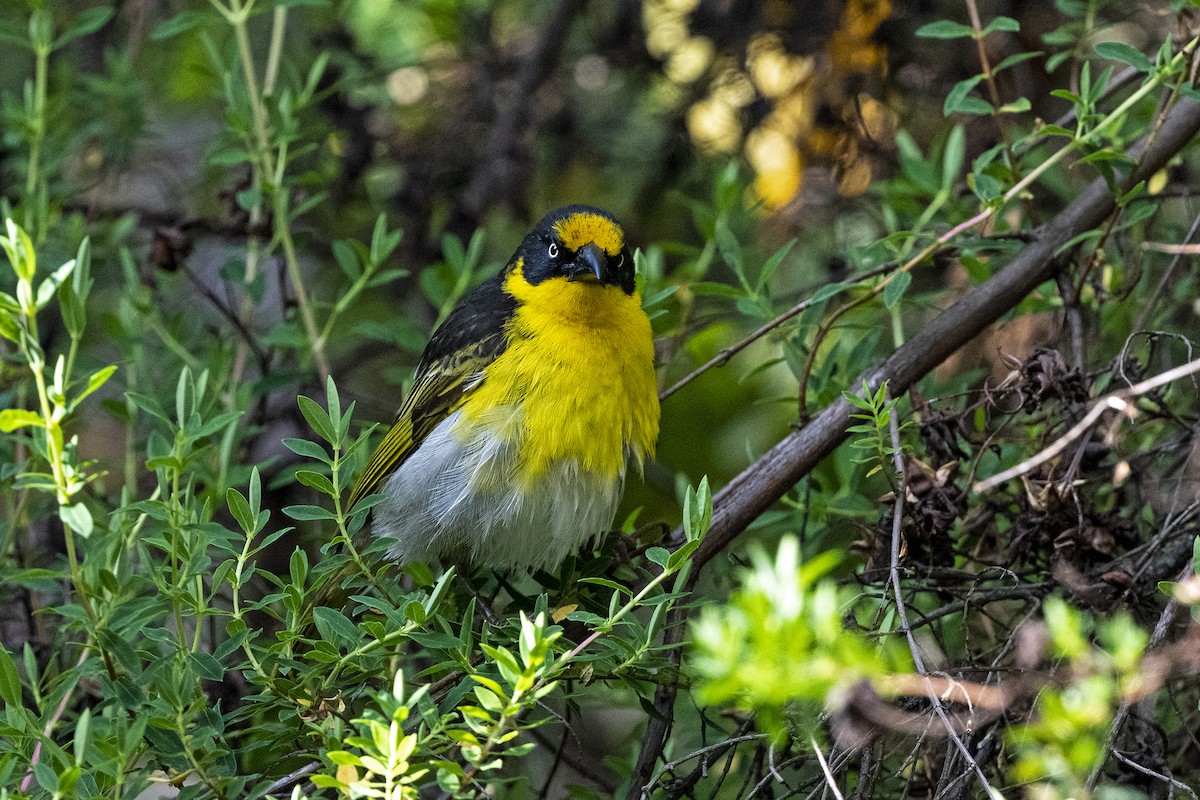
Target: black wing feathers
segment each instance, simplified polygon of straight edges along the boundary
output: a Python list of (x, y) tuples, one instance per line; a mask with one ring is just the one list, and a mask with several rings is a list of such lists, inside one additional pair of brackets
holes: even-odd
[(465, 295), (434, 333), (426, 347), (417, 370), (413, 387), (400, 408), (392, 425), (365, 468), (351, 494), (348, 509), (375, 490), (383, 480), (402, 464), (440, 422), (446, 418), (463, 395), (478, 383), (477, 376), (505, 350), (507, 343), (505, 329), (516, 308), (516, 301), (502, 289), (503, 273), (486, 281)]

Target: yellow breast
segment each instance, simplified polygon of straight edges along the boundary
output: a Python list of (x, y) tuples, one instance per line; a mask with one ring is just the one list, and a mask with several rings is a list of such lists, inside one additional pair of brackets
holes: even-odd
[(463, 425), (484, 425), (516, 447), (522, 481), (528, 485), (564, 460), (573, 460), (579, 467), (605, 478), (619, 479), (629, 454), (638, 460), (653, 455), (659, 420), (651, 327), (637, 294), (627, 295), (617, 287), (553, 277), (533, 286), (524, 279), (519, 265), (506, 280), (503, 288), (517, 300), (517, 310), (508, 325), (509, 346), (487, 369), (482, 383), (461, 403)]

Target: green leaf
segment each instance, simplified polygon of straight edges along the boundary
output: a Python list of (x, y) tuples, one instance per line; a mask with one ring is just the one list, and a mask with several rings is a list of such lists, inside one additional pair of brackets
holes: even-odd
[(40, 761), (33, 766), (33, 772), (39, 786), (44, 790), (56, 796), (60, 794), (59, 778), (55, 770), (48, 765), (45, 761)]
[(299, 203), (289, 214), (289, 219), (293, 220), (297, 220), (305, 214), (318, 206), (326, 200), (328, 196), (328, 192), (316, 192)]
[(1014, 32), (1019, 32), (1020, 28), (1019, 22), (1012, 18), (1005, 16), (998, 16), (982, 28), (981, 34), (985, 36), (995, 31)]
[(332, 460), (323, 447), (316, 443), (308, 440), (295, 438), (286, 438), (281, 441), (283, 445), (296, 454), (309, 459), (320, 461), (327, 464), (331, 464)]
[(483, 652), (492, 659), (509, 686), (515, 686), (521, 677), (522, 670), (515, 656), (508, 650), (504, 648), (481, 643), (480, 647)]
[(701, 543), (699, 539), (687, 542), (672, 553), (666, 566), (667, 571), (675, 572), (683, 566), (683, 565), (699, 547)]
[(236, 166), (253, 160), (253, 155), (247, 150), (236, 148), (225, 148), (216, 151), (209, 155), (206, 161), (213, 166), (222, 167)]
[(53, 49), (57, 49), (73, 40), (90, 34), (100, 29), (113, 15), (115, 9), (110, 6), (96, 6), (80, 13), (53, 43)]
[(117, 365), (110, 365), (92, 374), (88, 379), (86, 386), (75, 398), (72, 404), (72, 408), (76, 406), (89, 395), (93, 393), (106, 383), (116, 371)]
[(389, 233), (387, 229), (387, 218), (385, 213), (380, 213), (373, 230), (370, 248), (371, 261), (376, 264), (380, 264), (390, 256), (401, 241), (403, 236), (403, 231), (399, 230)]
[(737, 298), (743, 296), (743, 290), (725, 283), (710, 281), (698, 281), (690, 284), (689, 288), (697, 295), (706, 296), (714, 296), (730, 298)]
[(1008, 56), (992, 68), (993, 75), (1020, 63), (1043, 55), (1042, 51), (1030, 51), (1026, 52), (1018, 53)]
[(1061, 136), (1069, 138), (1074, 138), (1074, 132), (1064, 127), (1053, 124), (1045, 124), (1040, 129), (1040, 134), (1047, 136)]
[(63, 264), (49, 276), (40, 283), (37, 290), (35, 302), (38, 308), (44, 308), (54, 296), (59, 287), (65, 282), (75, 267), (76, 261), (72, 259)]
[(605, 622), (605, 618), (592, 612), (576, 610), (570, 613), (567, 617), (568, 620), (582, 623), (593, 627)]
[(226, 494), (227, 504), (231, 513), (243, 531), (251, 536), (255, 531), (255, 520), (249, 504), (245, 497), (235, 488), (229, 487)]
[(911, 283), (912, 277), (911, 272), (898, 272), (887, 285), (884, 289), (882, 297), (884, 305), (889, 310), (895, 306)]
[(1051, 95), (1068, 101), (1076, 105), (1081, 105), (1083, 102), (1082, 98), (1077, 94), (1067, 89), (1056, 89), (1051, 91)]
[(150, 39), (156, 41), (166, 39), (188, 31), (204, 22), (208, 15), (204, 12), (193, 10), (185, 10), (159, 23), (150, 33)]
[(450, 634), (442, 633), (433, 633), (418, 631), (412, 631), (411, 636), (412, 640), (423, 647), (431, 649), (454, 650), (460, 648), (463, 643), (459, 638)]
[(261, 190), (257, 187), (251, 187), (237, 192), (235, 196), (236, 201), (239, 207), (245, 211), (249, 212), (259, 205), (262, 199)]
[(1000, 106), (997, 110), (998, 113), (1024, 113), (1030, 111), (1032, 107), (1028, 98), (1020, 97), (1013, 101)]
[(466, 250), (462, 244), (461, 240), (451, 234), (444, 234), (442, 239), (443, 260), (457, 272), (461, 272), (467, 264), (467, 259)]
[(336, 515), (331, 511), (319, 506), (309, 505), (292, 505), (284, 508), (283, 511), (291, 518), (300, 521), (331, 520), (336, 520)]
[(58, 293), (59, 303), (62, 313), (64, 324), (69, 334), (74, 340), (81, 337), (86, 325), (86, 308), (84, 300), (80, 295), (74, 284), (74, 281), (66, 281), (59, 288)]
[(352, 281), (357, 279), (362, 273), (359, 259), (351, 242), (347, 240), (337, 240), (332, 245), (332, 250), (335, 260), (346, 276)]
[(711, 523), (712, 515), (712, 497), (708, 479), (705, 475), (694, 489), (689, 486), (685, 494), (684, 505), (684, 523), (685, 533), (689, 541), (699, 540), (707, 531)]
[(670, 552), (662, 547), (651, 547), (646, 552), (646, 556), (649, 560), (658, 565), (665, 568), (670, 556)]
[(612, 580), (598, 577), (586, 577), (579, 579), (578, 583), (583, 583), (597, 585), (605, 587), (626, 595), (632, 595), (632, 591), (628, 588)]
[(24, 426), (43, 426), (43, 421), (40, 415), (32, 411), (21, 409), (5, 409), (0, 412), (0, 431), (8, 433)]
[(36, 251), (27, 233), (11, 219), (6, 219), (5, 224), (8, 236), (1, 241), (12, 266), (19, 279), (31, 283), (36, 271)]
[(335, 644), (356, 642), (360, 637), (360, 633), (357, 627), (341, 613), (333, 609), (322, 606), (313, 609), (313, 619), (323, 640)]
[(761, 269), (758, 281), (758, 287), (760, 290), (767, 285), (773, 274), (795, 245), (799, 239), (793, 238), (771, 256), (764, 263)]
[(945, 39), (970, 38), (974, 37), (974, 31), (970, 26), (948, 20), (939, 20), (923, 26), (916, 31), (916, 35), (924, 38)]
[(6, 706), (13, 709), (20, 708), (22, 704), (22, 691), (18, 673), (13, 660), (6, 648), (0, 646), (0, 697)]
[(344, 419), (341, 411), (340, 398), (332, 375), (327, 378), (327, 392), (328, 418), (335, 435), (333, 442), (341, 441), (349, 424), (348, 413)]
[(197, 676), (204, 679), (216, 682), (222, 681), (225, 676), (225, 671), (221, 664), (212, 654), (202, 651), (188, 652), (188, 659)]
[(968, 184), (982, 202), (990, 203), (1001, 197), (1003, 193), (1003, 185), (996, 179), (985, 173), (977, 172), (968, 174)]
[(1125, 63), (1133, 67), (1139, 71), (1148, 73), (1153, 69), (1153, 65), (1148, 57), (1140, 50), (1123, 42), (1109, 41), (1096, 44), (1094, 50), (1100, 57)]
[(59, 517), (65, 525), (83, 538), (89, 537), (94, 530), (94, 523), (91, 513), (83, 503), (77, 503), (72, 505), (60, 505), (59, 510)]
[(983, 78), (981, 74), (958, 82), (949, 92), (944, 102), (943, 111), (944, 115), (948, 116), (953, 113), (961, 113), (979, 115), (991, 114), (992, 109), (991, 105), (978, 97), (970, 96), (970, 92), (978, 85)]
[(76, 724), (73, 740), (73, 750), (76, 767), (83, 763), (89, 735), (91, 715), (91, 709), (85, 707), (81, 713)]
[(741, 246), (723, 218), (718, 220), (715, 227), (715, 240), (719, 251), (726, 264), (738, 275), (742, 275), (743, 263)]
[(961, 124), (956, 124), (951, 130), (948, 136), (943, 155), (941, 182), (941, 188), (945, 191), (949, 191), (953, 186), (963, 165), (965, 157), (965, 130)]
[(812, 294), (811, 301), (814, 305), (833, 297), (846, 289), (846, 284), (842, 282), (838, 282), (825, 285)]
[(298, 470), (295, 476), (300, 483), (316, 490), (331, 497), (338, 493), (329, 478), (319, 473), (308, 470)]
[(335, 431), (330, 422), (330, 415), (314, 401), (302, 394), (298, 399), (298, 404), (302, 414), (314, 432), (326, 441), (332, 443), (337, 439)]

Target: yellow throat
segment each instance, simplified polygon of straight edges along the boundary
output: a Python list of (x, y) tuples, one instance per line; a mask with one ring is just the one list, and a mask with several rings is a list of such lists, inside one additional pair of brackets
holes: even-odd
[[(556, 277), (531, 285), (525, 278), (519, 261), (504, 283), (503, 289), (516, 300), (517, 308), (507, 327), (508, 348), (487, 368), (481, 385), (463, 400), (461, 424), (473, 427), (482, 425), (517, 448), (520, 480), (529, 486), (553, 465), (567, 460), (603, 479), (619, 480), (629, 455), (639, 463), (654, 452), (659, 416), (651, 327), (637, 293), (627, 294), (617, 287)], [(602, 241), (593, 230), (563, 231), (564, 241), (580, 237), (615, 253), (623, 243)], [(585, 214), (575, 216), (576, 225), (591, 227)]]

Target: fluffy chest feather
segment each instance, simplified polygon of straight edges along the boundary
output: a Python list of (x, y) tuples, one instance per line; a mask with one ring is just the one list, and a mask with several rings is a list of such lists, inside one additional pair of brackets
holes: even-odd
[(659, 422), (651, 328), (636, 293), (628, 295), (616, 287), (554, 279), (531, 285), (524, 280), (519, 266), (505, 282), (505, 288), (519, 303), (509, 326), (509, 345), (486, 370), (482, 382), (462, 403), (461, 425), (471, 428), (481, 425), (516, 446), (519, 473), (524, 482), (532, 482), (563, 461), (598, 475), (619, 480), (629, 455), (639, 460), (653, 453)]

